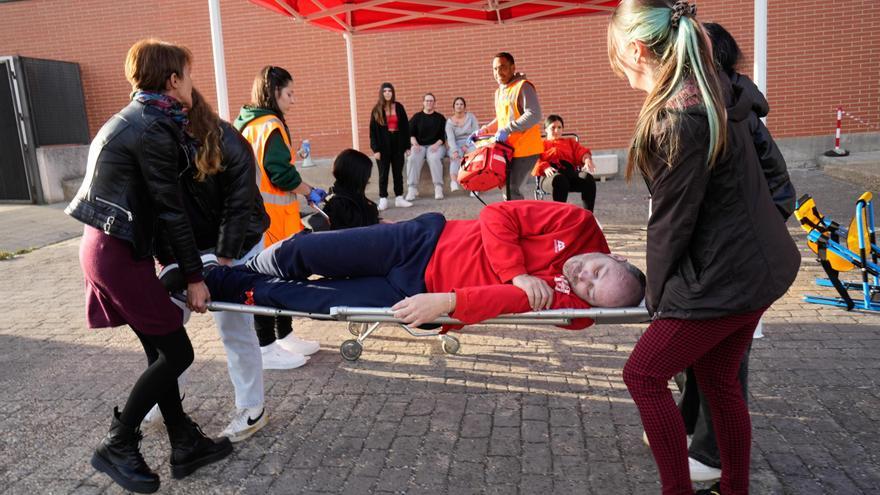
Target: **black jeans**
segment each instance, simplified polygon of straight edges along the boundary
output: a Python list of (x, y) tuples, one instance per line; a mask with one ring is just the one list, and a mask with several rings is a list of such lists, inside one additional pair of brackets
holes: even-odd
[(269, 345), (276, 341), (276, 335), (279, 340), (284, 338), (292, 332), (292, 317), (288, 316), (274, 316), (254, 315), (254, 324), (260, 346), (264, 347)]
[(134, 330), (142, 345), (147, 356), (148, 367), (139, 377), (132, 390), (120, 415), (120, 421), (127, 426), (137, 428), (150, 409), (158, 403), (166, 424), (175, 424), (184, 418), (177, 378), (192, 364), (194, 357), (193, 348), (183, 326), (171, 333), (160, 336), (143, 334), (135, 329)]
[[(710, 467), (721, 468), (720, 454), (716, 440), (715, 433), (707, 400), (699, 387), (692, 368), (687, 368), (687, 370), (675, 376), (675, 380), (681, 391), (682, 395), (679, 407), (684, 420), (687, 433), (692, 436), (692, 441), (688, 452), (690, 457)], [(744, 399), (748, 404), (748, 365), (751, 346), (751, 342), (742, 359), (738, 373)]]
[(395, 196), (403, 196), (403, 186), (404, 150), (397, 150), (396, 137), (392, 136), (392, 141), (391, 148), (388, 152), (382, 151), (377, 162), (379, 173), (379, 194), (380, 198), (388, 198), (388, 180), (389, 168), (393, 177), (393, 188)]
[(568, 195), (570, 191), (580, 192), (585, 209), (593, 211), (595, 203), (596, 193), (596, 185), (595, 180), (591, 174), (587, 174), (584, 178), (580, 177), (577, 170), (567, 167), (561, 167), (553, 178), (552, 183), (552, 192), (553, 200), (559, 202), (567, 202)]

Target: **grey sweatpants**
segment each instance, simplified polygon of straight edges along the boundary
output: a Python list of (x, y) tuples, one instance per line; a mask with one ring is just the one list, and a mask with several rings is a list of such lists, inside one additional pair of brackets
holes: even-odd
[(417, 190), (420, 179), (423, 163), (427, 161), (433, 182), (435, 186), (443, 186), (443, 165), (442, 160), (446, 154), (446, 145), (439, 145), (436, 150), (430, 151), (431, 146), (421, 145), (418, 150), (412, 150), (407, 164), (408, 176), (408, 186), (412, 189)]
[(510, 197), (505, 197), (506, 200), (519, 200), (524, 199), (524, 195), (521, 190), (530, 174), (540, 155), (535, 155), (514, 158), (509, 165), (509, 173)]

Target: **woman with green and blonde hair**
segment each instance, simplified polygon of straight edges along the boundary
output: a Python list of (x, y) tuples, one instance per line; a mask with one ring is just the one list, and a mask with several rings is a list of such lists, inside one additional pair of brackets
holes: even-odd
[(651, 193), (653, 210), (648, 223), (646, 304), (653, 320), (635, 347), (624, 368), (622, 376), (639, 411), (658, 469), (664, 494), (692, 494), (684, 424), (666, 382), (676, 373), (691, 365), (710, 404), (723, 466), (720, 484), (702, 493), (746, 494), (749, 488), (750, 424), (748, 410), (737, 381), (737, 369), (761, 314), (793, 283), (799, 267), (799, 253), (773, 203), (754, 148), (747, 122), (751, 103), (731, 91), (728, 79), (715, 71), (710, 44), (696, 16), (696, 8), (683, 0), (623, 0), (613, 13), (607, 34), (611, 67), (634, 88), (648, 93), (634, 130), (626, 173), (628, 179), (638, 172), (644, 178)]

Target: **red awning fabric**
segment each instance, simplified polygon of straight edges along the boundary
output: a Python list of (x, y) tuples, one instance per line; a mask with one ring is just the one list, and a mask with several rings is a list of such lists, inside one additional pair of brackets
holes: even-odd
[(361, 0), (249, 0), (253, 3), (312, 25), (337, 32), (368, 33), (409, 29), (448, 27), (467, 25), (483, 25), (510, 24), (531, 20), (555, 18), (609, 12), (618, 4), (620, 0), (431, 0), (417, 1)]

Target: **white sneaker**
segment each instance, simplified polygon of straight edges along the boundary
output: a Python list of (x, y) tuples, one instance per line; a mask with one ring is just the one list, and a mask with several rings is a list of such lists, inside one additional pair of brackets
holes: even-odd
[(753, 339), (760, 339), (764, 337), (763, 330), (763, 319), (760, 319), (756, 327), (753, 335)]
[(253, 408), (246, 408), (238, 409), (229, 425), (224, 429), (220, 436), (229, 438), (232, 443), (240, 442), (248, 438), (265, 426), (268, 421), (268, 417), (263, 406)]
[(690, 476), (692, 481), (709, 481), (716, 480), (721, 478), (721, 469), (715, 468), (704, 464), (694, 458), (688, 457)]
[(279, 370), (294, 369), (305, 365), (308, 359), (305, 355), (291, 353), (283, 349), (276, 341), (271, 344), (261, 348), (263, 367), (264, 370), (274, 369)]
[(301, 339), (292, 332), (285, 337), (276, 341), (281, 348), (290, 353), (297, 354), (301, 354), (307, 356), (314, 354), (320, 350), (320, 345), (318, 342)]
[(387, 209), (388, 207), (388, 203), (387, 198), (383, 197), (379, 199), (378, 205), (378, 209), (379, 211), (383, 211)]
[(412, 206), (412, 203), (409, 201), (398, 195), (395, 199), (395, 206), (403, 208), (410, 207)]
[(405, 197), (405, 201), (406, 201), (410, 202), (414, 200), (419, 196), (415, 187), (410, 187)]
[(453, 192), (457, 191), (461, 189), (457, 181), (453, 180), (451, 180), (450, 183), (450, 191)]
[(444, 199), (444, 193), (443, 186), (441, 185), (435, 185), (435, 195), (434, 193), (435, 200), (440, 200)]

